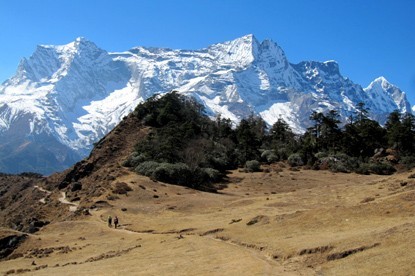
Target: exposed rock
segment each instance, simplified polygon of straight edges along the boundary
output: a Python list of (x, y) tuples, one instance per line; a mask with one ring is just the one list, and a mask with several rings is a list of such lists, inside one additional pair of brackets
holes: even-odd
[(2, 259), (8, 256), (25, 240), (27, 236), (26, 234), (18, 235), (19, 234), (15, 234), (0, 238), (0, 259)]
[(72, 183), (71, 191), (73, 192), (78, 191), (82, 189), (82, 184), (79, 182), (74, 182), (76, 183)]

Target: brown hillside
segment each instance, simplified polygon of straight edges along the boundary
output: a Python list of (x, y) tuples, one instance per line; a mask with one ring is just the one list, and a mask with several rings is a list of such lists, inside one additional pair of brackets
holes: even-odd
[[(69, 197), (74, 197), (81, 196), (82, 198), (97, 195), (103, 192), (110, 187), (112, 182), (118, 177), (122, 175), (125, 170), (121, 165), (123, 162), (133, 150), (134, 145), (147, 134), (148, 129), (142, 126), (135, 116), (131, 115), (123, 119), (120, 124), (116, 127), (96, 144), (89, 157), (79, 162), (72, 168), (57, 176), (51, 177), (53, 181), (58, 183), (58, 188), (67, 191)], [(81, 194), (72, 192), (74, 183), (78, 183), (82, 185)]]
[[(34, 232), (40, 228), (33, 229), (34, 221), (43, 221), (47, 223), (53, 221), (61, 220), (74, 215), (65, 208), (61, 208), (59, 200), (64, 192), (67, 200), (74, 201), (76, 205), (82, 205), (77, 210), (82, 210), (83, 206), (91, 205), (92, 199), (111, 190), (116, 179), (128, 171), (120, 165), (131, 152), (137, 140), (146, 135), (147, 129), (142, 127), (136, 118), (130, 115), (123, 120), (118, 126), (102, 139), (97, 144), (89, 157), (79, 162), (64, 172), (55, 174), (49, 177), (40, 177), (36, 175), (28, 174), (23, 176), (15, 175), (0, 175), (0, 213), (5, 219), (0, 222), (0, 226), (12, 228), (18, 230)], [(41, 222), (36, 224), (41, 227)]]

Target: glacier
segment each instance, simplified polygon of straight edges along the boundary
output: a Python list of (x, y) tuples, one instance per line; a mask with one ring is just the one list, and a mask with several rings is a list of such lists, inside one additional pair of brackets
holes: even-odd
[(341, 75), (339, 65), (333, 60), (323, 62), (306, 61), (295, 64), (290, 63), (281, 47), (271, 40), (259, 41), (251, 34), (227, 42), (215, 44), (199, 50), (185, 50), (149, 47), (137, 47), (121, 52), (107, 52), (83, 37), (65, 45), (39, 45), (31, 57), (22, 59), (14, 76), (0, 85), (0, 171), (16, 173), (28, 170), (46, 174), (66, 168), (89, 154), (94, 144), (113, 128), (140, 103), (153, 95), (175, 90), (194, 97), (203, 104), (208, 115), (231, 119), (236, 124), (242, 119), (253, 114), (261, 116), (269, 126), (282, 117), (298, 134), (310, 126), (309, 116), (314, 111), (323, 112), (333, 109), (337, 110), (344, 122), (355, 110), (358, 103), (363, 102), (370, 112), (371, 117), (383, 123), (391, 111), (398, 110), (403, 113), (412, 111), (405, 93), (382, 77), (377, 78), (366, 88)]

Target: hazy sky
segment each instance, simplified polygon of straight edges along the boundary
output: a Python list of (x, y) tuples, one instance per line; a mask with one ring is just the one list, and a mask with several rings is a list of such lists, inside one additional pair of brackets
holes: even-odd
[(378, 76), (383, 76), (406, 92), (410, 102), (415, 105), (415, 1), (410, 0), (202, 0), (32, 0), (0, 0), (0, 83), (13, 75), (20, 60), (31, 55), (38, 44), (66, 44), (81, 36), (93, 41), (100, 47), (110, 52), (127, 50), (135, 46), (148, 46), (184, 49), (200, 49), (215, 43), (227, 41), (248, 34), (254, 34), (258, 40), (271, 39), (282, 47), (291, 63), (307, 60), (323, 61), (335, 60), (339, 63), (342, 74), (365, 87)]

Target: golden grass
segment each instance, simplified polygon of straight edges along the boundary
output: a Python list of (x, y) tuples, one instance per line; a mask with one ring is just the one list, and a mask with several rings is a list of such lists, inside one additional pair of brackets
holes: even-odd
[[(53, 223), (31, 237), (14, 253), (15, 259), (0, 262), (0, 273), (15, 273), (27, 270), (30, 275), (415, 275), (415, 181), (407, 179), (411, 172), (390, 176), (366, 176), (354, 174), (334, 174), (329, 171), (294, 170), (270, 168), (270, 172), (252, 173), (232, 172), (229, 186), (216, 195), (151, 181), (146, 178), (132, 174), (127, 174), (116, 180), (127, 183), (134, 190), (116, 200), (107, 201), (106, 195), (93, 200), (106, 200), (111, 206), (103, 206), (91, 211), (92, 215), (78, 220)], [(120, 229), (107, 228), (105, 219), (109, 214), (120, 216)]]

